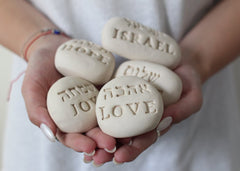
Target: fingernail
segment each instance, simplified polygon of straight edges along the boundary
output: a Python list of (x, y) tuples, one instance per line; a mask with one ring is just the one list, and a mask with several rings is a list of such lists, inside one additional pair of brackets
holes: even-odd
[(93, 152), (89, 153), (84, 152), (84, 154), (91, 157), (94, 156), (95, 152), (95, 149)]
[(160, 129), (156, 129), (157, 135), (159, 138), (161, 135), (161, 134), (159, 130)]
[(102, 166), (104, 164), (96, 164), (94, 161), (92, 162), (93, 166), (98, 167)]
[(56, 139), (53, 133), (50, 128), (46, 125), (42, 123), (40, 126), (40, 128), (43, 133), (51, 142), (55, 142)]
[(119, 165), (123, 164), (124, 163), (117, 162), (115, 159), (115, 157), (113, 157), (113, 160), (112, 160), (114, 164)]
[(160, 123), (157, 129), (158, 130), (161, 132), (162, 131), (171, 125), (172, 121), (173, 121), (172, 117), (169, 116), (169, 117), (164, 118)]
[(108, 148), (104, 148), (105, 151), (109, 153), (114, 153), (116, 150), (116, 146), (111, 150), (106, 149)]
[(83, 161), (85, 161), (83, 162), (87, 164), (92, 162), (92, 160), (88, 160), (84, 157)]
[(128, 144), (130, 147), (133, 143), (132, 138)]

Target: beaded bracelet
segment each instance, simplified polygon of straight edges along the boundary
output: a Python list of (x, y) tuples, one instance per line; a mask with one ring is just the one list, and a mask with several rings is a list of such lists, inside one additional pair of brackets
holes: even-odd
[(57, 29), (49, 28), (45, 28), (47, 29), (43, 29), (38, 32), (34, 34), (27, 40), (22, 49), (22, 56), (25, 61), (29, 61), (27, 59), (27, 54), (29, 49), (35, 41), (36, 41), (40, 38), (47, 35), (51, 34), (58, 35), (65, 35), (66, 37), (66, 34), (61, 31)]

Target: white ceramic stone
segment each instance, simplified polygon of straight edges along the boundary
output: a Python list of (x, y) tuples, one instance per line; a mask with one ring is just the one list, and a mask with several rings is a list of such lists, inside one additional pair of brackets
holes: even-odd
[(97, 123), (95, 111), (96, 98), (98, 94), (98, 91), (93, 84), (85, 80), (78, 77), (72, 76), (64, 77), (60, 79), (53, 84), (49, 90), (47, 97), (47, 107), (50, 115), (60, 130), (67, 133), (82, 133), (87, 131), (97, 126)]
[(115, 65), (115, 59), (112, 53), (97, 45), (91, 42), (84, 40), (79, 40), (73, 39), (62, 44), (58, 49), (55, 56), (55, 64), (56, 68), (59, 72), (65, 76), (78, 76), (87, 80), (97, 85), (103, 84), (109, 80), (112, 76)]
[(162, 65), (143, 61), (126, 61), (120, 65), (115, 75), (116, 77), (121, 76), (136, 76), (141, 78), (147, 81), (156, 87), (162, 94), (163, 101), (165, 105), (173, 104), (174, 103), (178, 101), (181, 95), (182, 89), (182, 82), (178, 75), (171, 70), (166, 67)]
[(176, 67), (179, 63), (181, 59), (181, 54), (180, 49), (178, 45), (174, 39), (164, 33), (159, 32), (134, 21), (124, 18), (116, 17), (109, 20), (104, 27), (102, 31), (102, 43), (103, 47), (121, 56), (134, 60), (144, 60), (152, 62), (161, 64), (168, 67), (172, 69)]
[(120, 138), (136, 136), (150, 131), (154, 129), (158, 124), (162, 116), (163, 110), (163, 104), (161, 95), (156, 88), (151, 85), (151, 84), (140, 78), (131, 76), (122, 77), (118, 77), (110, 81), (103, 86), (98, 95), (96, 105), (96, 112), (98, 124), (102, 131), (107, 134), (117, 138)]

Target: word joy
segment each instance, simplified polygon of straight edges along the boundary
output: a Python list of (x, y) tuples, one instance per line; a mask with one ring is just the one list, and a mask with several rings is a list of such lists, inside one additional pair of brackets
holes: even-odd
[(71, 106), (74, 112), (74, 115), (72, 116), (77, 116), (79, 114), (83, 112), (87, 112), (94, 108), (95, 106), (96, 100), (96, 96), (91, 97), (88, 101), (82, 101), (76, 104), (75, 102), (75, 104), (71, 104)]
[(102, 120), (104, 120), (108, 119), (112, 117), (119, 118), (126, 114), (130, 114), (130, 115), (134, 116), (141, 113), (148, 115), (146, 114), (157, 114), (158, 111), (156, 107), (156, 102), (153, 100), (149, 100), (151, 101), (146, 101), (131, 103), (129, 103), (121, 105), (116, 105), (112, 106), (110, 111), (108, 114), (106, 111), (105, 106), (99, 107), (99, 108), (101, 112)]
[(64, 102), (68, 100), (70, 100), (74, 97), (81, 95), (88, 94), (94, 92), (95, 92), (96, 94), (97, 90), (93, 85), (89, 84), (90, 85), (78, 85), (74, 87), (66, 89), (67, 90), (62, 91), (57, 93), (60, 97), (63, 103)]

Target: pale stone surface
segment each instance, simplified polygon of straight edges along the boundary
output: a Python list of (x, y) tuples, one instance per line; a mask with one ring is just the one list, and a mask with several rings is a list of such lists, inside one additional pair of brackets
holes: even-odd
[(181, 95), (182, 89), (182, 82), (178, 75), (171, 70), (164, 66), (159, 64), (156, 64), (144, 61), (126, 61), (120, 65), (115, 75), (115, 77), (122, 76), (136, 76), (141, 78), (147, 81), (157, 88), (162, 94), (163, 101), (165, 105), (173, 104), (174, 103), (178, 101)]
[(102, 43), (103, 47), (121, 56), (125, 57), (129, 59), (138, 60), (144, 60), (152, 62), (161, 64), (168, 67), (172, 69), (176, 67), (180, 62), (181, 58), (181, 54), (180, 49), (178, 45), (174, 39), (164, 33), (154, 30), (141, 24), (131, 20), (125, 18), (115, 17), (107, 22), (104, 27), (102, 31)]
[(163, 103), (161, 95), (156, 88), (146, 81), (140, 78), (131, 76), (125, 76), (121, 77), (118, 77), (110, 81), (102, 87), (99, 93), (96, 104), (96, 112), (98, 124), (102, 131), (111, 136), (118, 138), (137, 136), (155, 129), (159, 122), (162, 116), (163, 112)]
[(71, 133), (82, 133), (94, 128), (97, 124), (96, 116), (95, 112), (96, 102), (96, 98), (98, 94), (98, 91), (93, 84), (85, 80), (78, 77), (72, 76), (64, 77), (55, 82), (51, 87), (48, 93), (47, 98), (47, 107), (50, 115), (60, 130), (64, 132)]
[(97, 45), (91, 42), (84, 40), (79, 40), (73, 39), (62, 44), (58, 49), (55, 56), (55, 64), (56, 68), (59, 72), (65, 76), (78, 76), (87, 80), (97, 85), (103, 84), (108, 81), (111, 77), (113, 73), (115, 65), (115, 59), (112, 53)]

